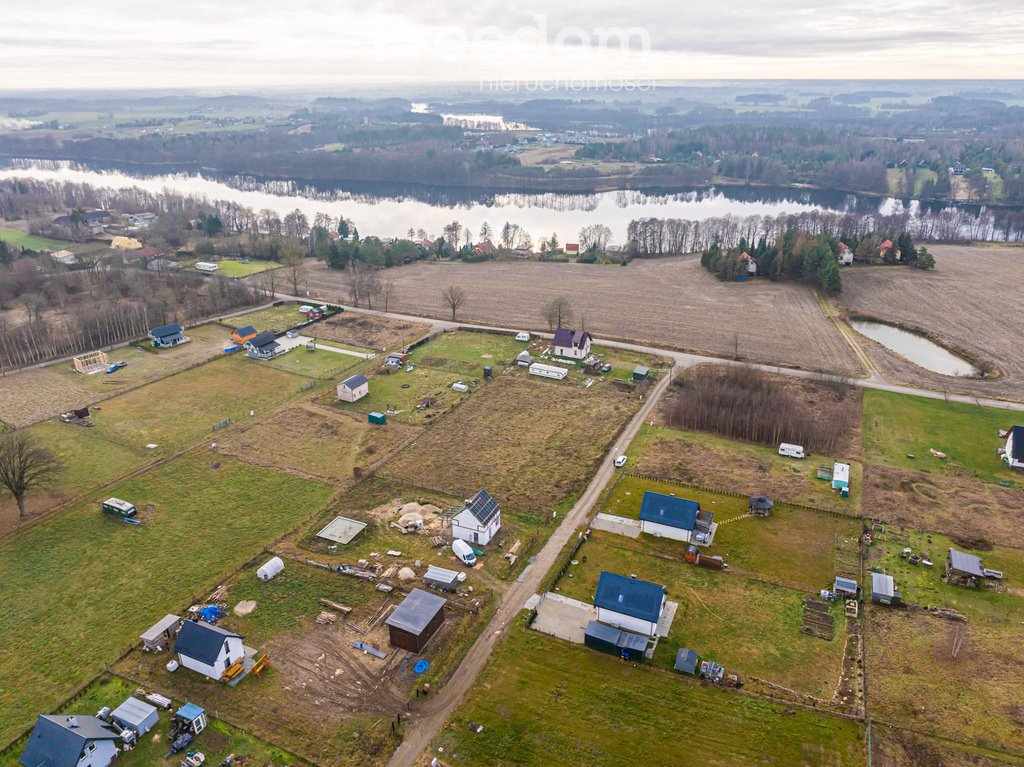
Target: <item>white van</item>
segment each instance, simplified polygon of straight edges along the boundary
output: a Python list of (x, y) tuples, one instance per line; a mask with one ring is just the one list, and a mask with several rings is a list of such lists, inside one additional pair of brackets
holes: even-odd
[(786, 443), (781, 443), (778, 450), (778, 454), (782, 456), (800, 459), (806, 458), (803, 446)]
[(452, 545), (452, 551), (461, 562), (468, 567), (473, 567), (476, 563), (476, 556), (471, 546), (466, 541), (459, 539), (454, 539)]

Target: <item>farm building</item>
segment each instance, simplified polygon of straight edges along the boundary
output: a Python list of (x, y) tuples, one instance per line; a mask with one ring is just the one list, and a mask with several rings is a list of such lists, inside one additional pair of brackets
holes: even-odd
[(530, 364), (528, 370), (531, 375), (550, 378), (557, 380), (563, 380), (569, 371), (565, 368), (535, 362)]
[(647, 381), (650, 377), (650, 369), (644, 366), (637, 365), (632, 372), (632, 381)]
[(154, 348), (167, 348), (185, 343), (190, 340), (184, 333), (182, 326), (177, 323), (172, 323), (151, 329), (148, 334)]
[(462, 509), (451, 520), (453, 538), (461, 539), (474, 544), (486, 545), (500, 529), (501, 524), (500, 507), (490, 494), (482, 489), (465, 501)]
[(178, 615), (168, 614), (140, 636), (145, 651), (161, 651), (170, 646), (182, 623), (181, 619)]
[(837, 595), (844, 596), (856, 597), (858, 590), (858, 585), (856, 580), (846, 577), (836, 576), (833, 586), (833, 590)]
[(1018, 426), (1011, 427), (1008, 434), (1003, 458), (1009, 464), (1010, 468), (1024, 470), (1024, 426)]
[(281, 345), (277, 343), (274, 333), (267, 330), (256, 335), (244, 344), (248, 357), (255, 359), (270, 359), (286, 351)]
[(233, 343), (240, 345), (255, 337), (258, 333), (252, 325), (247, 325), (236, 329), (230, 334), (230, 338)]
[(850, 465), (846, 463), (836, 462), (833, 468), (831, 489), (838, 490), (844, 494), (848, 494), (850, 485)]
[(413, 652), (420, 652), (444, 622), (446, 598), (415, 588), (384, 622), (389, 628), (390, 642), (393, 646)]
[(985, 570), (981, 558), (950, 547), (948, 554), (946, 568), (947, 583), (970, 587), (974, 587), (980, 579), (985, 577)]
[(591, 337), (589, 333), (570, 329), (558, 328), (555, 332), (553, 342), (555, 355), (575, 359), (584, 359), (590, 355), (591, 347)]
[(452, 570), (430, 565), (423, 577), (424, 582), (428, 587), (443, 591), (450, 592), (456, 591), (458, 586), (460, 573)]
[(225, 671), (244, 657), (244, 651), (241, 635), (205, 622), (185, 621), (181, 628), (174, 646), (174, 652), (178, 655), (181, 665), (216, 680), (221, 679)]
[(579, 243), (567, 243), (565, 247), (565, 254), (574, 257), (579, 255), (580, 251), (580, 247)]
[(584, 643), (587, 647), (635, 661), (643, 661), (649, 638), (594, 621), (590, 621), (585, 628), (584, 635)]
[(615, 627), (637, 632), (649, 636), (654, 636), (665, 605), (665, 588), (660, 585), (605, 571), (601, 573), (594, 599), (598, 621)]
[(74, 264), (77, 262), (77, 258), (73, 252), (69, 250), (64, 249), (55, 251), (50, 254), (51, 259), (60, 264), (69, 266)]
[(340, 382), (337, 386), (337, 395), (338, 399), (348, 402), (354, 402), (368, 395), (369, 391), (368, 380), (364, 374), (358, 374)]
[(134, 697), (129, 697), (111, 713), (111, 718), (120, 728), (133, 730), (138, 737), (144, 735), (158, 723), (158, 711), (154, 706)]
[(387, 355), (385, 359), (385, 365), (392, 367), (403, 367), (409, 361), (409, 353), (394, 352)]
[(697, 654), (694, 650), (687, 648), (680, 648), (677, 652), (674, 668), (676, 671), (692, 675), (696, 674), (699, 659)]
[(640, 510), (641, 531), (659, 537), (710, 546), (714, 533), (713, 513), (702, 510), (698, 502), (673, 496), (649, 491), (645, 491)]
[(876, 603), (888, 605), (897, 604), (901, 601), (901, 594), (896, 590), (894, 580), (891, 575), (880, 573), (872, 573), (872, 601)]
[(751, 496), (749, 499), (749, 513), (753, 516), (769, 516), (774, 504), (772, 500), (765, 496)]
[(37, 720), (19, 760), (24, 767), (107, 767), (117, 755), (120, 732), (96, 717), (89, 715), (41, 715)]

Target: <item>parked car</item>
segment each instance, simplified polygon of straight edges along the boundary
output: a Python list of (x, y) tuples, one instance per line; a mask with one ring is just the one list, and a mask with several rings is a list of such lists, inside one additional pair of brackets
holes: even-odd
[(621, 455), (615, 459), (614, 464), (615, 467), (620, 468), (626, 464), (627, 460), (627, 456)]
[(121, 369), (127, 366), (127, 361), (117, 361), (109, 365), (106, 371), (107, 374), (111, 374), (116, 372)]
[(304, 314), (307, 314), (312, 311), (314, 307), (307, 305), (303, 305), (299, 307), (299, 311)]
[(609, 364), (604, 364), (601, 368), (601, 372), (603, 373), (607, 373), (611, 372), (612, 368), (613, 367)]

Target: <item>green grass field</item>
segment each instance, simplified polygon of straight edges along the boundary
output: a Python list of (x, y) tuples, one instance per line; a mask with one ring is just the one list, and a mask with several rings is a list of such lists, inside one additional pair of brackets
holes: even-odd
[[(995, 452), (1006, 443), (998, 435), (999, 430), (1008, 428), (1020, 420), (1019, 414), (1009, 411), (875, 390), (865, 390), (863, 411), (864, 460), (896, 467), (953, 474), (965, 474), (988, 482), (1012, 481), (1015, 475)], [(930, 448), (946, 454), (949, 458), (942, 460), (929, 455)]]
[(692, 648), (704, 659), (715, 660), (745, 676), (753, 676), (819, 697), (830, 698), (840, 674), (845, 633), (841, 619), (837, 620), (835, 637), (829, 642), (802, 633), (802, 601), (808, 590), (792, 589), (730, 573), (712, 571), (653, 555), (664, 547), (597, 530), (577, 554), (579, 564), (571, 568), (572, 578), (564, 577), (557, 584), (562, 595), (588, 602), (592, 601), (601, 571), (630, 574), (666, 587), (669, 600), (680, 604), (667, 639), (660, 641), (652, 663), (670, 670), (680, 647)]
[(258, 310), (223, 320), (223, 324), (232, 329), (251, 325), (259, 332), (267, 331), (282, 332), (291, 328), (305, 320), (305, 316), (299, 310), (299, 304), (286, 303), (281, 306), (267, 308)]
[[(748, 499), (624, 475), (619, 480), (607, 503), (606, 512), (635, 519), (639, 518), (640, 505), (645, 491), (674, 495), (699, 502), (702, 508), (715, 514), (715, 520), (720, 524), (709, 554), (723, 556), (730, 566), (742, 573), (759, 579), (815, 591), (828, 585), (834, 574), (834, 555), (836, 535), (856, 539), (861, 528), (858, 520), (778, 504), (767, 518), (744, 517), (748, 511)], [(642, 541), (676, 556), (682, 556), (686, 544), (642, 535)], [(725, 524), (720, 523), (738, 517), (744, 518)]]
[(0, 240), (12, 245), (33, 251), (50, 250), (61, 250), (65, 249), (78, 251), (77, 244), (28, 234), (13, 229), (0, 227)]
[(457, 331), (442, 334), (430, 342), (413, 350), (409, 360), (416, 365), (461, 376), (482, 379), (484, 366), (493, 366), (496, 371), (513, 360), (527, 345), (516, 341), (513, 336), (491, 333), (482, 333), (467, 331)]
[[(207, 729), (194, 740), (192, 747), (203, 752), (208, 762), (217, 764), (230, 754), (254, 764), (280, 763), (296, 767), (305, 767), (306, 762), (212, 717), (212, 711)], [(180, 762), (182, 755), (165, 759), (171, 713), (185, 701), (177, 701), (170, 711), (159, 710), (159, 723), (140, 740), (134, 749), (120, 753), (117, 764), (126, 767), (152, 767), (156, 765), (174, 765)], [(104, 706), (114, 709), (135, 692), (136, 685), (117, 676), (105, 676), (89, 687), (69, 705), (54, 713), (92, 715)], [(24, 743), (20, 741), (17, 747), (0, 757), (0, 767), (18, 767), (18, 759)]]
[(217, 272), (218, 275), (235, 278), (245, 277), (282, 267), (279, 263), (271, 261), (262, 261), (254, 260), (244, 264), (241, 260), (235, 259), (223, 259), (219, 261), (220, 268)]
[(344, 372), (357, 366), (366, 364), (362, 358), (321, 349), (313, 352), (308, 352), (304, 346), (300, 346), (270, 360), (247, 360), (252, 364), (281, 370), (307, 378), (326, 379), (341, 379)]
[[(432, 751), (443, 748), (442, 759), (458, 753), (460, 764), (497, 764), (536, 767), (556, 763), (565, 767), (634, 767), (638, 765), (704, 764), (727, 767), (767, 764), (814, 767), (852, 767), (864, 762), (864, 729), (860, 724), (798, 708), (792, 709), (698, 684), (668, 672), (623, 662), (609, 655), (547, 637), (515, 626), (490, 660), (475, 687), (452, 717), (451, 724), (433, 741)], [(469, 722), (483, 724), (482, 734), (470, 731)]]
[(101, 513), (93, 500), (26, 530), (0, 545), (0, 582), (4, 582), (4, 598), (0, 604), (0, 705), (5, 715), (0, 730), (0, 743), (16, 734), (44, 709), (48, 709), (114, 659), (150, 624), (167, 612), (184, 610), (193, 598), (219, 583), (224, 573), (254, 557), (267, 543), (322, 506), (331, 495), (331, 487), (216, 456), (220, 468), (212, 468), (209, 453), (182, 458), (132, 479), (106, 494), (130, 500), (139, 507), (143, 525), (129, 525)]
[[(1024, 620), (1024, 595), (1012, 585), (1024, 581), (1024, 551), (1014, 548), (996, 547), (989, 551), (972, 550), (954, 543), (944, 535), (908, 530), (906, 544), (879, 536), (871, 546), (867, 563), (869, 569), (892, 575), (905, 602), (953, 608), (971, 618), (1019, 623)], [(951, 546), (981, 557), (986, 567), (1003, 571), (1009, 589), (995, 590), (985, 587), (995, 585), (989, 582), (973, 589), (942, 583), (947, 552)], [(920, 564), (914, 565), (899, 556), (905, 544), (916, 554), (928, 556), (933, 563), (931, 567)]]
[[(30, 512), (44, 511), (61, 502), (82, 494), (90, 489), (104, 484), (143, 464), (152, 458), (143, 450), (133, 450), (102, 438), (95, 430), (54, 422), (48, 422), (29, 427), (27, 433), (38, 440), (41, 445), (51, 450), (62, 460), (64, 468), (50, 488), (28, 494), (27, 501)], [(6, 493), (0, 494), (0, 515), (7, 519), (18, 513), (12, 497)]]
[(306, 379), (263, 365), (255, 364), (240, 354), (229, 358), (219, 359), (196, 368), (131, 391), (107, 401), (92, 416), (97, 432), (128, 445), (140, 447), (150, 443), (160, 445), (155, 454), (163, 454), (214, 434), (211, 427), (227, 418), (238, 424), (247, 419), (250, 409), (260, 413), (298, 394)]

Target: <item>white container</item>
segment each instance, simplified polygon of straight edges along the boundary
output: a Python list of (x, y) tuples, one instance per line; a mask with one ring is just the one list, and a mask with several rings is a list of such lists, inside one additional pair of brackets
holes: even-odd
[(172, 673), (177, 670), (179, 666), (179, 661), (172, 659), (166, 665), (167, 670)]
[(268, 581), (284, 570), (284, 564), (280, 557), (275, 556), (268, 561), (257, 570), (257, 575), (260, 580), (264, 581)]

